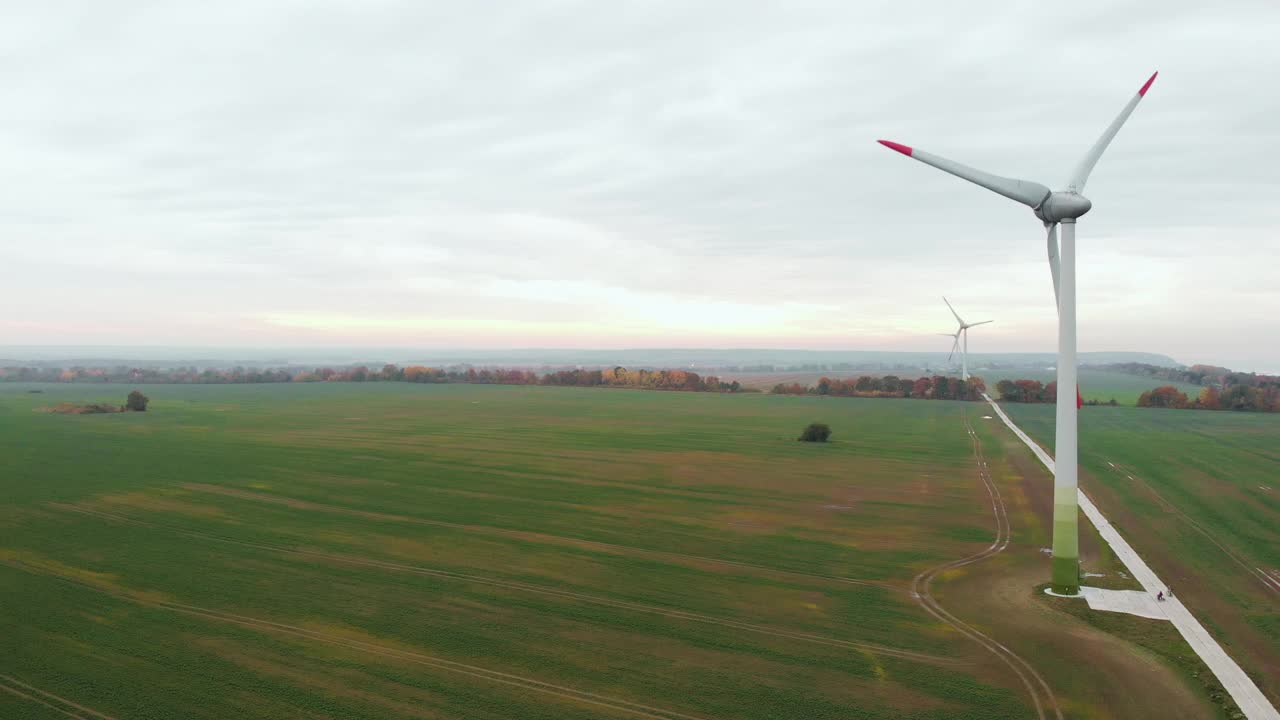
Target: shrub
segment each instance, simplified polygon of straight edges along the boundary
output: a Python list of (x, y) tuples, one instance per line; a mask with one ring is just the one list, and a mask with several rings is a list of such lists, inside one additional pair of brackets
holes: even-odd
[(826, 442), (831, 434), (831, 430), (828, 425), (821, 423), (810, 423), (804, 430), (798, 440), (805, 442)]
[(127, 409), (131, 411), (141, 412), (146, 411), (149, 399), (137, 389), (129, 393), (126, 404)]

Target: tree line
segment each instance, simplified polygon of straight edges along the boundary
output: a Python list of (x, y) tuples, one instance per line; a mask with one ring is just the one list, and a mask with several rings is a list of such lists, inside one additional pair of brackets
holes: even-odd
[(1173, 386), (1161, 386), (1141, 394), (1137, 402), (1138, 407), (1240, 411), (1249, 412), (1280, 412), (1280, 382), (1261, 386), (1231, 385), (1221, 389), (1215, 386), (1204, 387), (1194, 400)]
[(1101, 369), (1113, 370), (1127, 374), (1153, 378), (1182, 383), (1200, 385), (1212, 384), (1222, 377), (1232, 373), (1228, 368), (1208, 365), (1193, 365), (1189, 367), (1170, 367), (1131, 362), (1129, 363), (1115, 363), (1096, 366)]
[(997, 382), (996, 388), (999, 401), (1004, 402), (1033, 403), (1055, 403), (1057, 396), (1057, 381), (1044, 384), (1039, 381), (1026, 379), (1014, 380), (1004, 379)]
[(1255, 388), (1264, 388), (1280, 386), (1280, 376), (1255, 373), (1237, 372), (1225, 367), (1200, 364), (1192, 365), (1188, 367), (1164, 367), (1138, 363), (1119, 363), (1097, 366), (1129, 374), (1201, 386), (1216, 386), (1221, 390), (1229, 387), (1240, 386)]
[(788, 395), (808, 395), (846, 397), (874, 397), (963, 400), (979, 400), (986, 387), (982, 378), (972, 377), (967, 381), (957, 378), (942, 376), (924, 377), (913, 379), (889, 375), (881, 377), (861, 376), (857, 378), (839, 379), (823, 377), (813, 386), (796, 383), (779, 383), (770, 390), (771, 394)]
[[(1214, 385), (1204, 387), (1194, 399), (1172, 385), (1161, 386), (1142, 393), (1135, 404), (1139, 407), (1267, 412), (1280, 412), (1280, 382), (1258, 382), (1257, 378), (1269, 378), (1251, 373), (1227, 375), (1243, 375), (1257, 385), (1234, 384), (1221, 387)], [(1043, 384), (1037, 380), (1000, 380), (996, 387), (1000, 402), (1037, 403), (1054, 403), (1057, 399), (1057, 382)], [(1104, 404), (1114, 406), (1118, 404), (1114, 398), (1105, 403), (1090, 399), (1086, 404), (1093, 405)]]
[(695, 372), (676, 369), (649, 370), (644, 368), (633, 369), (617, 366), (611, 369), (565, 369), (546, 372), (540, 376), (533, 371), (513, 369), (463, 368), (444, 369), (420, 366), (410, 366), (400, 370), (390, 365), (382, 370), (383, 380), (403, 380), (409, 382), (444, 383), (498, 384), (594, 387), (606, 386), (643, 389), (700, 392), (741, 392), (745, 390), (737, 381), (725, 382), (715, 375), (702, 376)]
[(1207, 365), (1193, 365), (1187, 368), (1170, 368), (1131, 363), (1106, 366), (1127, 373), (1202, 386), (1200, 392), (1193, 398), (1172, 385), (1162, 385), (1141, 394), (1137, 402), (1138, 407), (1240, 411), (1249, 412), (1280, 412), (1280, 376), (1254, 373), (1236, 372), (1224, 367)]
[(247, 368), (240, 366), (232, 368), (206, 368), (202, 370), (193, 366), (161, 369), (118, 366), (109, 368), (78, 366), (68, 368), (45, 367), (8, 366), (0, 368), (0, 382), (85, 383), (116, 383), (213, 384), (293, 382), (300, 371), (296, 368)]
[[(1039, 381), (1027, 379), (1011, 380), (1005, 379), (998, 382), (996, 386), (999, 401), (1004, 402), (1031, 403), (1044, 403), (1051, 404), (1057, 402), (1057, 384), (1055, 380), (1046, 384)], [(1105, 402), (1094, 399), (1082, 402), (1083, 404), (1094, 406), (1101, 405), (1118, 406), (1116, 399), (1112, 398)]]
[(458, 367), (440, 368), (416, 365), (401, 368), (394, 364), (385, 364), (380, 368), (358, 365), (347, 367), (247, 369), (243, 367), (198, 369), (194, 367), (165, 369), (147, 368), (68, 368), (0, 367), (0, 381), (67, 383), (98, 382), (209, 384), (274, 383), (283, 382), (391, 382), (568, 386), (581, 387), (605, 386), (673, 391), (738, 393), (750, 391), (735, 381), (725, 382), (715, 375), (703, 376), (691, 371), (632, 369), (619, 366), (611, 369), (561, 369), (542, 373), (521, 369)]

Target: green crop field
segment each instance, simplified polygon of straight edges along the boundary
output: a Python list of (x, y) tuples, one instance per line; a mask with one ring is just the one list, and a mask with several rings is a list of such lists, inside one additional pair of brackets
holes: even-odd
[[(1132, 539), (1134, 545), (1192, 609), (1210, 621), (1205, 623), (1252, 673), (1257, 683), (1275, 700), (1280, 700), (1280, 415), (1271, 414), (1129, 408), (1087, 407), (1080, 414), (1080, 458), (1083, 484), (1118, 528)], [(1054, 416), (1052, 406), (1006, 405), (1013, 420), (1049, 449), (1053, 446)]]
[[(568, 388), (335, 383), (219, 386), (146, 386), (151, 411), (109, 415), (59, 415), (33, 411), (65, 401), (121, 401), (128, 387), (97, 385), (0, 385), (0, 717), (189, 718), (855, 718), (1132, 717), (1213, 717), (1218, 711), (1164, 626), (1145, 625), (1159, 642), (1108, 631), (1036, 591), (1046, 580), (1051, 481), (1020, 444), (977, 403), (669, 393)], [(1123, 587), (1114, 559), (1088, 534), (1081, 540), (1085, 568)], [(836, 432), (830, 445), (798, 443), (794, 437), (810, 421), (828, 422)], [(1246, 457), (1272, 452), (1259, 443), (1238, 450)]]

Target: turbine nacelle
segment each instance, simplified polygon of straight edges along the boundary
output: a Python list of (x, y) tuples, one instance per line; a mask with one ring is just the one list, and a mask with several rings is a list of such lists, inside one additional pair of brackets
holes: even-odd
[(1048, 224), (1066, 221), (1073, 221), (1087, 213), (1092, 207), (1091, 201), (1079, 193), (1067, 191), (1051, 192), (1038, 207), (1033, 208), (1033, 212), (1039, 219)]

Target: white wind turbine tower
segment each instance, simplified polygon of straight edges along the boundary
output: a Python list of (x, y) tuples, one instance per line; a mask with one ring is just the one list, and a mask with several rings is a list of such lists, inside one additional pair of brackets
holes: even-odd
[(994, 322), (990, 320), (973, 323), (966, 323), (958, 314), (944, 296), (943, 299), (957, 321), (959, 326), (954, 335), (946, 334), (954, 339), (951, 353), (948, 358), (948, 363), (959, 348), (961, 356), (962, 378), (966, 382), (969, 378), (967, 367), (967, 332), (969, 328)]
[[(1052, 584), (1055, 591), (1070, 594), (1079, 593), (1077, 469), (1077, 416), (1079, 397), (1073, 398), (1062, 388), (1077, 388), (1075, 226), (1077, 220), (1091, 209), (1091, 201), (1081, 194), (1092, 170), (1109, 144), (1149, 89), (1159, 73), (1153, 73), (1077, 165), (1063, 190), (1053, 191), (1041, 183), (998, 176), (895, 142), (879, 140), (882, 145), (1028, 206), (1047, 229), (1048, 254), (1057, 300), (1059, 323), (1057, 375), (1055, 482)], [(1058, 246), (1058, 225), (1062, 227), (1061, 253)]]

